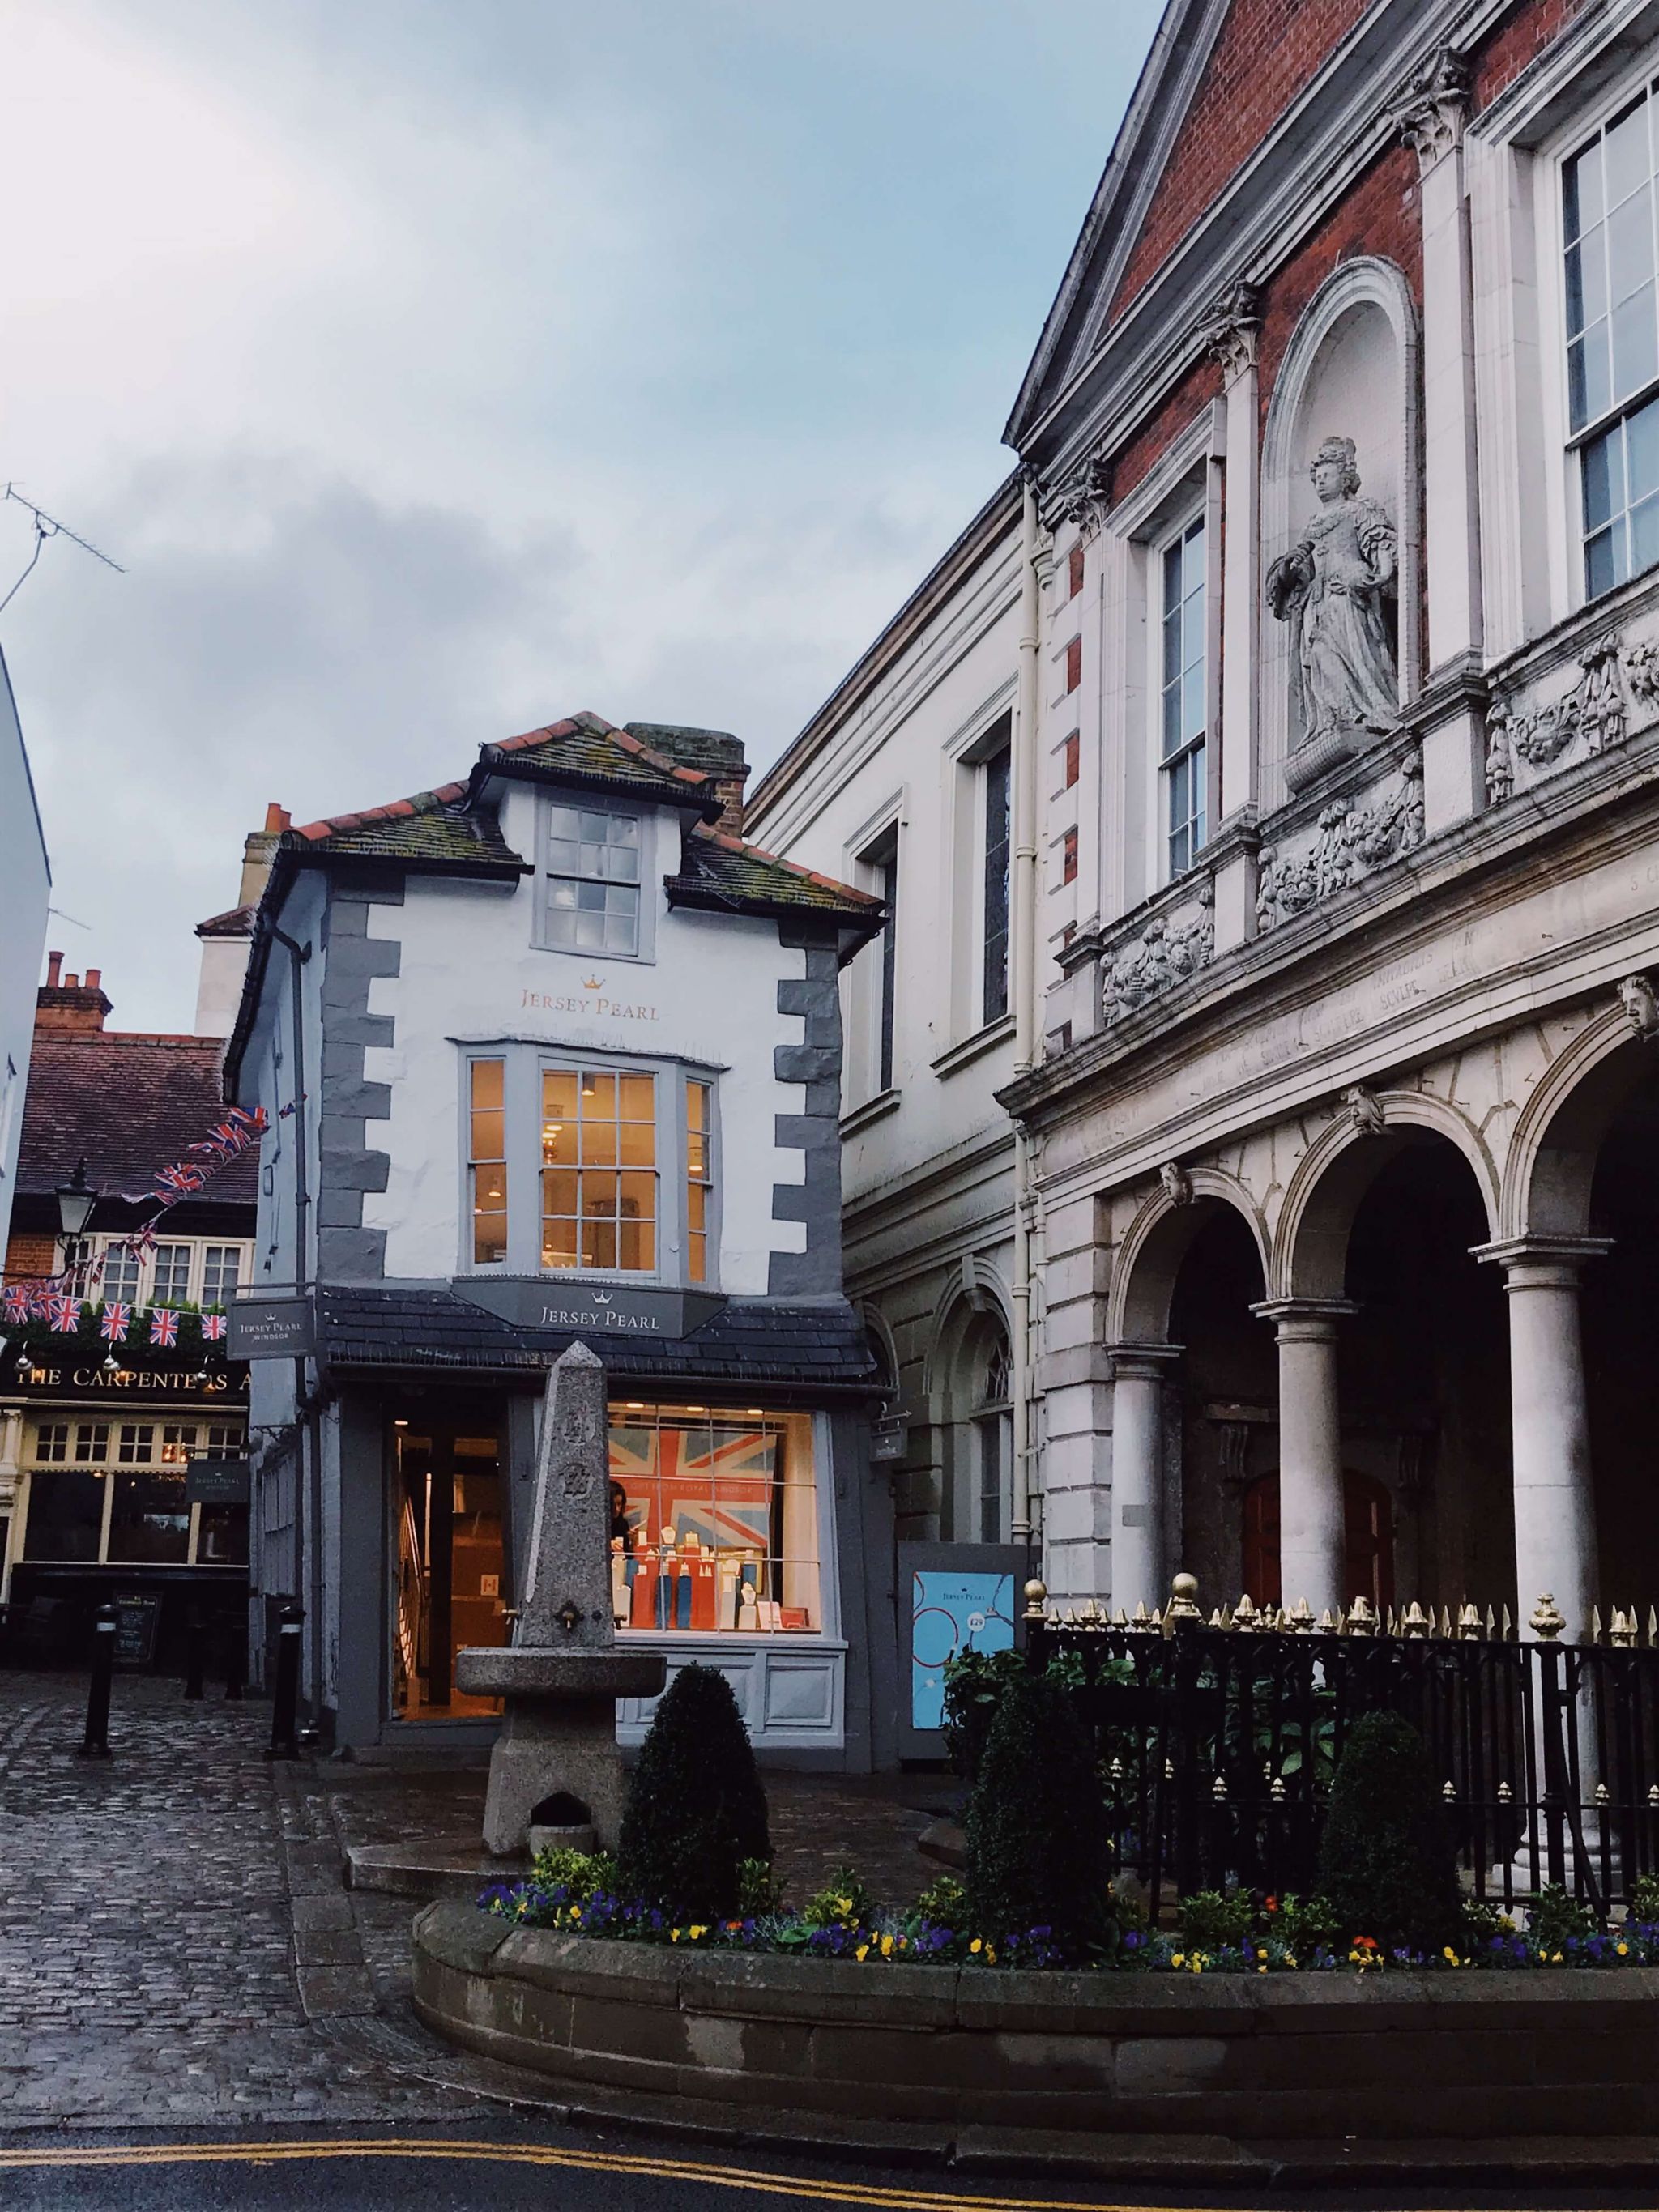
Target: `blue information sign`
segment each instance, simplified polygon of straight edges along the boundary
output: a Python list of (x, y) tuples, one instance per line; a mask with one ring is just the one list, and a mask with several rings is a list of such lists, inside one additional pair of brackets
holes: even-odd
[(1014, 1575), (964, 1570), (917, 1568), (912, 1575), (911, 1659), (911, 1725), (919, 1729), (937, 1729), (942, 1725), (945, 1662), (963, 1650), (991, 1652), (1011, 1649), (1014, 1642)]

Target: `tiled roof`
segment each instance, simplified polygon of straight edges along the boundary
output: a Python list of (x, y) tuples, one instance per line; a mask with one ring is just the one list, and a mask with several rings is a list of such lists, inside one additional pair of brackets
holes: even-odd
[(586, 710), (574, 716), (481, 749), (479, 773), (543, 771), (550, 776), (611, 788), (638, 789), (676, 805), (702, 805), (713, 818), (720, 805), (710, 776), (702, 769), (681, 764), (653, 745)]
[(682, 872), (665, 882), (670, 903), (705, 905), (774, 915), (781, 908), (839, 915), (872, 927), (879, 924), (884, 910), (880, 897), (805, 868), (729, 835), (699, 827), (684, 842)]
[[(224, 1042), (217, 1038), (100, 1031), (77, 1035), (37, 1034), (33, 1045), (21, 1135), (16, 1186), (18, 1194), (50, 1194), (82, 1158), (89, 1182), (104, 1194), (140, 1195), (150, 1188), (156, 1169), (173, 1164), (225, 1116), (219, 1079)], [(219, 1170), (202, 1195), (218, 1203), (255, 1203), (258, 1153), (256, 1146)]]
[(230, 939), (252, 936), (257, 908), (252, 904), (240, 906), (210, 918), (196, 926), (195, 933), (198, 938)]
[(428, 865), (493, 867), (525, 871), (527, 864), (505, 843), (495, 812), (469, 800), (469, 785), (458, 782), (354, 814), (325, 818), (285, 832), (280, 842), (283, 850), (309, 855), (336, 854), (349, 857), (395, 859)]
[[(605, 1345), (606, 1368), (615, 1376), (678, 1382), (719, 1382), (810, 1390), (872, 1387), (877, 1379), (863, 1330), (851, 1308), (842, 1301), (808, 1307), (733, 1299), (686, 1339), (628, 1341)], [(325, 1285), (319, 1295), (322, 1334), (329, 1362), (339, 1367), (414, 1370), (538, 1370), (574, 1340), (574, 1333), (521, 1328), (448, 1291), (422, 1291)]]

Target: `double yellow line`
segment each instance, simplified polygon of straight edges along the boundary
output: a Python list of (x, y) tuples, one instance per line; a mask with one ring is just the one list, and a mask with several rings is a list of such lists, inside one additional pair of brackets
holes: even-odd
[(937, 2190), (876, 2186), (826, 2178), (800, 2179), (742, 2166), (538, 2145), (503, 2145), (455, 2141), (394, 2138), (49, 2148), (0, 2148), (0, 2172), (219, 2164), (263, 2165), (325, 2160), (380, 2159), (488, 2163), (571, 2169), (737, 2190), (808, 2203), (886, 2208), (888, 2212), (1155, 2212), (1155, 2208), (1101, 2204), (1097, 2200), (939, 2193)]

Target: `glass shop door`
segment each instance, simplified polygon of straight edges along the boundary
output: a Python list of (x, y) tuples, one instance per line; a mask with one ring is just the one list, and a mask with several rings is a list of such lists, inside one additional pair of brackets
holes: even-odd
[(393, 1712), (398, 1719), (414, 1721), (487, 1717), (500, 1712), (500, 1699), (465, 1696), (454, 1685), (455, 1654), (468, 1645), (501, 1646), (507, 1641), (500, 1440), (491, 1434), (412, 1419), (396, 1424), (396, 1531)]

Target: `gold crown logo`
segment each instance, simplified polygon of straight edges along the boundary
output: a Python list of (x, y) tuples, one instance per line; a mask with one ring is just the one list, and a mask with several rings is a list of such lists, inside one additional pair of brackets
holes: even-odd
[(583, 978), (583, 988), (592, 991), (597, 991), (601, 988), (602, 978), (593, 977)]

